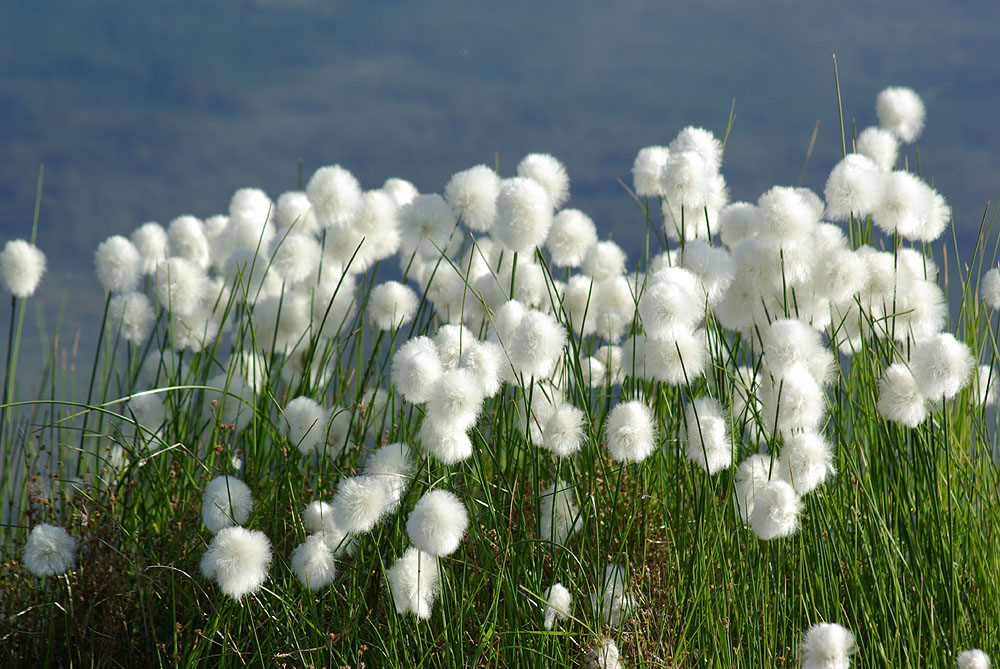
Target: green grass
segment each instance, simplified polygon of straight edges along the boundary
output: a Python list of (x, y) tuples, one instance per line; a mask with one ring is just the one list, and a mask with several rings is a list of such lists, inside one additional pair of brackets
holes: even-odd
[[(949, 666), (958, 651), (976, 646), (1000, 655), (1000, 473), (997, 463), (997, 412), (978, 405), (971, 385), (912, 430), (887, 422), (876, 412), (877, 382), (898, 344), (872, 339), (852, 357), (839, 355), (823, 432), (834, 444), (837, 475), (805, 498), (800, 530), (791, 537), (761, 542), (733, 512), (734, 467), (712, 476), (685, 458), (677, 444), (686, 400), (708, 394), (727, 401), (737, 387), (734, 366), (755, 358), (756, 341), (732, 335), (709, 316), (705, 325), (720, 341), (706, 375), (678, 388), (629, 376), (622, 384), (591, 389), (576, 361), (599, 342), (572, 334), (564, 356), (565, 398), (588, 415), (584, 448), (571, 458), (556, 458), (527, 439), (518, 419), (531, 386), (509, 384), (487, 401), (472, 433), (474, 456), (448, 467), (423, 452), (416, 437), (423, 413), (394, 392), (389, 373), (390, 353), (411, 336), (434, 333), (441, 324), (426, 300), (415, 320), (397, 332), (377, 333), (365, 313), (368, 296), (383, 270), (377, 265), (359, 279), (357, 312), (329, 339), (307, 330), (302, 348), (329, 377), (289, 372), (295, 363), (258, 338), (253, 318), (237, 300), (220, 307), (236, 321), (231, 330), (200, 352), (183, 354), (184, 370), (165, 368), (153, 379), (141, 371), (144, 361), (171, 341), (165, 317), (146, 346), (128, 344), (105, 322), (91, 369), (60, 368), (56, 344), (38, 396), (5, 403), (3, 489), (7, 498), (0, 545), (0, 664), (133, 666), (576, 666), (602, 635), (616, 639), (626, 666), (798, 667), (798, 643), (810, 624), (836, 621), (857, 635), (856, 666)], [(313, 594), (292, 575), (290, 553), (307, 535), (300, 515), (311, 500), (331, 498), (340, 479), (357, 473), (362, 452), (396, 440), (410, 444), (419, 458), (416, 474), (399, 510), (359, 539), (356, 555), (339, 560), (335, 583)], [(472, 515), (468, 533), (456, 553), (440, 559), (441, 593), (428, 622), (395, 613), (384, 575), (407, 546), (406, 515), (423, 492), (438, 486), (456, 492)], [(239, 601), (230, 600), (198, 570), (211, 537), (200, 518), (201, 495), (209, 479), (233, 473), (249, 484), (256, 502), (247, 527), (267, 533), (275, 555), (263, 588)], [(998, 316), (977, 300), (978, 277), (996, 261), (994, 216), (984, 216), (977, 247), (967, 254), (952, 246), (938, 263), (951, 270), (953, 327), (981, 362), (996, 367)], [(352, 448), (339, 458), (303, 457), (285, 436), (280, 409), (301, 393), (352, 412)], [(640, 465), (612, 462), (602, 442), (607, 415), (618, 399), (645, 398), (656, 416), (662, 447)], [(63, 577), (35, 578), (19, 562), (28, 531), (39, 521), (63, 525), (81, 542), (75, 568)], [(221, 406), (204, 401), (209, 378), (242, 373), (239, 352), (259, 352), (266, 371), (248, 406), (253, 418), (241, 432), (215, 418), (236, 395), (221, 395)], [(538, 513), (542, 491), (560, 477), (574, 489), (581, 524), (563, 547), (540, 539)], [(607, 564), (622, 566), (636, 605), (619, 629), (603, 625), (589, 606)], [(135, 437), (126, 398), (141, 391), (158, 393), (166, 400), (167, 422), (147, 446), (148, 430)], [(574, 597), (572, 616), (551, 631), (542, 629), (542, 596), (555, 580), (566, 585)], [(377, 413), (367, 395), (378, 388), (388, 391), (386, 411)], [(733, 463), (756, 451), (757, 445), (737, 438)], [(870, 220), (851, 229), (854, 242), (872, 237)], [(635, 216), (657, 239), (647, 204)], [(746, 417), (732, 416), (737, 435)]]

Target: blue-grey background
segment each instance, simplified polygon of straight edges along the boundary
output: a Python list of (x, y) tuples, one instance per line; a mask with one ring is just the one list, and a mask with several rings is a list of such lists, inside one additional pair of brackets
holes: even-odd
[[(528, 151), (550, 152), (564, 161), (573, 180), (571, 204), (593, 216), (602, 236), (611, 236), (634, 255), (639, 250), (641, 216), (616, 180), (631, 183), (630, 166), (638, 148), (668, 141), (686, 124), (702, 125), (722, 136), (733, 100), (737, 114), (722, 167), (734, 199), (754, 199), (771, 185), (797, 181), (814, 123), (820, 121), (816, 147), (803, 183), (821, 192), (827, 172), (841, 154), (832, 55), (837, 54), (845, 117), (862, 128), (875, 122), (874, 97), (887, 85), (909, 85), (921, 94), (928, 108), (927, 128), (918, 143), (922, 168), (954, 207), (958, 238), (969, 245), (988, 202), (1000, 195), (1000, 61), (997, 48), (1000, 6), (996, 0), (818, 1), (785, 0), (607, 1), (592, 0), (426, 1), (75, 0), (9, 0), (0, 9), (0, 241), (29, 234), (39, 164), (46, 168), (37, 243), (49, 256), (49, 271), (29, 311), (22, 381), (38, 359), (40, 318), (51, 335), (61, 314), (61, 344), (70, 350), (78, 332), (81, 367), (89, 366), (103, 298), (92, 271), (92, 252), (104, 237), (188, 213), (203, 217), (224, 212), (234, 189), (255, 185), (274, 195), (296, 186), (300, 158), (307, 176), (320, 165), (339, 163), (353, 171), (365, 187), (377, 187), (390, 175), (411, 179), (423, 192), (440, 191), (452, 172), (495, 159), (506, 176)], [(0, 341), (6, 341), (7, 314), (0, 317)]]

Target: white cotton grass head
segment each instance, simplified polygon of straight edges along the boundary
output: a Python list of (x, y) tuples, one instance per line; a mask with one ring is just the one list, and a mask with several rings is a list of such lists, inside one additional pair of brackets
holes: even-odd
[(166, 409), (159, 393), (138, 394), (130, 397), (122, 413), (128, 421), (126, 428), (131, 431), (133, 440), (139, 445), (144, 446), (152, 442), (158, 437), (166, 419)]
[(662, 181), (663, 169), (670, 155), (669, 148), (662, 146), (649, 146), (639, 150), (635, 158), (632, 169), (634, 192), (641, 197), (656, 197), (663, 194)]
[(897, 362), (888, 366), (878, 382), (878, 398), (876, 407), (879, 414), (885, 419), (900, 423), (907, 427), (913, 428), (922, 423), (927, 418), (929, 409), (927, 399), (920, 390), (909, 368), (903, 363)]
[(729, 423), (720, 401), (710, 397), (700, 397), (691, 402), (685, 407), (682, 437), (687, 458), (712, 475), (727, 468), (732, 464), (733, 449), (729, 434)]
[(697, 279), (704, 294), (704, 301), (713, 306), (722, 298), (732, 281), (734, 269), (730, 256), (724, 249), (713, 246), (702, 240), (690, 240), (685, 246), (681, 255), (680, 262), (681, 266), (693, 274)]
[(603, 280), (624, 274), (627, 256), (620, 246), (611, 241), (602, 241), (592, 245), (585, 254), (581, 269), (586, 274), (597, 280)]
[(574, 499), (573, 488), (560, 479), (542, 491), (539, 503), (539, 528), (540, 536), (543, 540), (559, 544), (565, 544), (574, 531), (582, 525), (582, 520)]
[(555, 209), (561, 207), (569, 198), (569, 177), (563, 164), (551, 154), (533, 153), (525, 156), (518, 165), (517, 170), (518, 176), (528, 178), (540, 184), (548, 195), (550, 206)]
[(442, 373), (442, 365), (433, 340), (426, 336), (418, 336), (408, 341), (394, 354), (391, 365), (391, 377), (394, 385), (407, 401), (416, 404), (421, 404), (427, 401), (432, 387)]
[(826, 298), (835, 303), (842, 303), (851, 301), (853, 297), (861, 292), (868, 282), (869, 272), (868, 264), (861, 255), (852, 250), (844, 248), (838, 248), (819, 254), (819, 262), (813, 280), (813, 285), (818, 295)]
[(357, 207), (361, 198), (361, 188), (357, 179), (346, 169), (338, 165), (320, 167), (313, 174), (306, 186), (306, 194), (320, 228), (344, 228), (351, 224)]
[(506, 354), (500, 346), (494, 342), (488, 341), (481, 341), (473, 339), (463, 346), (460, 362), (461, 367), (473, 373), (480, 385), (481, 394), (485, 397), (493, 397), (498, 393), (502, 385), (500, 372), (502, 364), (509, 366)]
[(727, 204), (718, 214), (718, 224), (722, 242), (731, 249), (741, 242), (757, 234), (763, 226), (763, 216), (755, 204), (740, 201)]
[(444, 255), (449, 257), (454, 254), (461, 242), (461, 235), (456, 232), (457, 214), (442, 196), (436, 193), (418, 195), (409, 203), (401, 207), (397, 213), (401, 243), (401, 254), (407, 261), (411, 255), (416, 254), (425, 259), (437, 259)]
[(827, 385), (832, 379), (835, 370), (836, 360), (831, 351), (823, 345), (820, 333), (807, 324), (795, 319), (782, 318), (774, 320), (763, 335), (763, 358), (766, 372), (777, 378), (783, 378), (788, 370), (797, 365), (804, 365), (812, 377), (822, 385)]
[(899, 140), (893, 133), (883, 128), (873, 126), (865, 129), (858, 135), (856, 142), (857, 153), (867, 156), (882, 170), (890, 171), (894, 168), (897, 158), (899, 147)]
[(915, 344), (910, 355), (910, 369), (920, 392), (929, 399), (933, 401), (952, 398), (969, 383), (975, 362), (967, 344), (958, 340), (949, 333), (940, 333)]
[(592, 594), (591, 603), (595, 614), (603, 623), (616, 627), (620, 626), (631, 612), (633, 605), (633, 598), (629, 590), (624, 571), (619, 565), (610, 564), (605, 567), (601, 581), (596, 592)]
[(629, 278), (620, 275), (597, 281), (594, 285), (593, 292), (590, 298), (590, 306), (587, 322), (593, 324), (594, 332), (610, 343), (620, 341), (633, 320), (636, 308), (636, 288)]
[(721, 167), (723, 152), (722, 144), (711, 131), (693, 126), (687, 126), (679, 132), (669, 146), (671, 152), (693, 151), (699, 155), (713, 171), (718, 171)]
[(546, 592), (544, 596), (543, 623), (544, 628), (551, 630), (555, 625), (559, 621), (567, 619), (571, 610), (572, 602), (572, 596), (565, 586), (557, 582), (552, 585)]
[(639, 334), (623, 348), (622, 368), (628, 375), (652, 379), (676, 386), (682, 385), (692, 382), (704, 374), (709, 358), (706, 346), (706, 333), (703, 328), (692, 331), (678, 329), (668, 336), (660, 337), (647, 337)]
[[(706, 204), (706, 193), (709, 188), (709, 180), (714, 171), (711, 165), (697, 151), (675, 151), (671, 150), (663, 169), (661, 184), (664, 197), (672, 206), (685, 208), (685, 227), (693, 227), (703, 223), (699, 214)], [(675, 239), (677, 230), (671, 230), (672, 235)], [(678, 227), (681, 221), (676, 221)]]
[(419, 300), (415, 292), (404, 284), (394, 281), (388, 281), (375, 286), (371, 293), (368, 306), (370, 315), (378, 330), (395, 330), (412, 321), (419, 305)]
[(285, 408), (283, 413), (287, 427), (286, 432), (290, 443), (297, 448), (304, 456), (325, 445), (328, 413), (318, 402), (307, 396), (299, 396), (290, 401)]
[(956, 669), (992, 669), (992, 664), (988, 655), (983, 651), (979, 649), (970, 649), (959, 652), (956, 656), (955, 661)]
[(240, 188), (233, 194), (229, 207), (229, 220), (225, 230), (226, 243), (233, 249), (239, 249), (265, 252), (269, 249), (276, 232), (273, 222), (273, 203), (263, 190), (255, 188)]
[(24, 298), (31, 296), (35, 291), (46, 269), (46, 258), (43, 252), (32, 244), (20, 239), (15, 239), (7, 242), (0, 254), (0, 280), (5, 288), (15, 297)]
[(880, 92), (876, 98), (876, 111), (880, 126), (896, 135), (902, 142), (911, 143), (917, 139), (923, 130), (926, 112), (923, 102), (917, 93), (913, 89), (902, 87), (888, 87)]
[(886, 184), (886, 175), (873, 160), (864, 155), (853, 153), (844, 157), (832, 170), (825, 185), (824, 196), (826, 204), (826, 216), (832, 220), (839, 221), (848, 220), (853, 214), (858, 217), (864, 217), (874, 212), (881, 202)]
[(390, 492), (390, 497), (398, 503), (409, 487), (415, 470), (415, 464), (411, 450), (407, 444), (400, 442), (394, 442), (381, 447), (372, 454), (365, 463), (363, 471), (365, 475), (380, 478), (386, 485)]
[(278, 240), (271, 259), (271, 267), (282, 279), (289, 283), (294, 283), (304, 281), (315, 273), (321, 259), (322, 251), (319, 243), (313, 235), (299, 232), (290, 232), (281, 236)]
[(161, 306), (178, 315), (184, 315), (192, 313), (201, 303), (207, 288), (207, 278), (204, 272), (200, 267), (185, 259), (177, 257), (172, 257), (159, 264), (156, 271), (156, 295)]
[(947, 318), (947, 306), (943, 290), (934, 281), (919, 279), (905, 279), (904, 275), (900, 274), (900, 284), (895, 294), (887, 296), (883, 303), (885, 310), (890, 317), (875, 327), (888, 330), (899, 342), (904, 343), (909, 339), (920, 341), (934, 336), (944, 328)]
[(620, 652), (613, 639), (605, 637), (600, 639), (599, 643), (588, 651), (584, 659), (583, 666), (587, 669), (622, 669), (623, 666), (620, 659)]
[(52, 576), (62, 574), (73, 568), (77, 546), (77, 540), (68, 533), (63, 527), (42, 523), (33, 527), (24, 546), (23, 559), (23, 564), (28, 571), (37, 576)]
[(206, 487), (202, 500), (202, 518), (206, 528), (214, 534), (227, 527), (245, 524), (250, 516), (254, 502), (250, 489), (244, 481), (232, 476), (220, 476), (211, 480)]
[(597, 236), (596, 227), (591, 218), (579, 210), (573, 209), (563, 209), (554, 216), (545, 243), (554, 264), (563, 267), (579, 267), (582, 263), (588, 249), (597, 242)]
[(991, 309), (1000, 309), (1000, 267), (991, 267), (983, 276), (979, 283), (979, 297)]
[(386, 515), (393, 507), (393, 494), (384, 480), (380, 477), (364, 475), (342, 479), (339, 483), (331, 503), (333, 511), (333, 520), (336, 526), (349, 533), (362, 534), (371, 531)]
[(146, 222), (141, 225), (131, 234), (130, 239), (140, 256), (140, 269), (143, 274), (151, 274), (159, 263), (168, 257), (168, 238), (165, 229), (156, 222)]
[(459, 429), (447, 422), (443, 423), (430, 418), (425, 418), (422, 423), (417, 437), (424, 449), (445, 465), (453, 465), (472, 456), (473, 446), (470, 438), (464, 430)]
[(680, 332), (691, 330), (704, 316), (704, 293), (701, 289), (697, 277), (689, 271), (680, 267), (667, 267), (655, 273), (648, 278), (649, 282), (639, 300), (637, 309), (645, 332), (652, 337), (663, 338), (672, 336)]
[(606, 436), (607, 447), (613, 460), (621, 462), (642, 462), (655, 450), (657, 442), (657, 431), (652, 410), (643, 402), (635, 400), (618, 403), (611, 411), (607, 419)]
[(934, 190), (913, 173), (898, 170), (885, 175), (882, 196), (872, 213), (872, 222), (888, 235), (897, 234), (909, 239), (918, 238), (925, 225), (925, 219), (932, 214), (935, 205)]
[(200, 563), (201, 572), (206, 578), (216, 581), (223, 592), (234, 599), (239, 599), (248, 594), (255, 593), (265, 581), (272, 556), (270, 543), (264, 533), (236, 526), (221, 529), (213, 538)]
[(567, 337), (565, 329), (553, 316), (534, 310), (529, 310), (522, 317), (511, 339), (505, 346), (514, 370), (527, 376), (546, 377), (552, 372), (566, 344)]
[(813, 491), (836, 473), (831, 445), (823, 435), (818, 433), (797, 433), (785, 439), (778, 461), (780, 477), (792, 485), (798, 495), (805, 495)]
[(801, 237), (810, 234), (818, 222), (818, 218), (810, 205), (795, 188), (778, 186), (774, 186), (759, 197), (757, 206), (763, 220), (759, 235), (767, 241), (780, 242)]
[(144, 343), (151, 332), (155, 317), (155, 313), (148, 298), (144, 293), (136, 292), (131, 292), (113, 296), (108, 304), (108, 318), (114, 332), (118, 332), (128, 342), (138, 345)]
[(382, 192), (386, 193), (393, 201), (397, 207), (401, 207), (411, 202), (419, 193), (418, 189), (410, 182), (404, 179), (394, 177), (386, 179), (381, 188)]
[(313, 234), (318, 233), (320, 229), (307, 194), (303, 191), (286, 191), (279, 196), (275, 204), (275, 221), (280, 230), (290, 230), (302, 234)]
[(203, 268), (207, 268), (210, 262), (210, 247), (204, 231), (204, 226), (201, 220), (191, 215), (185, 215), (174, 218), (167, 226), (168, 244), (170, 256), (182, 257), (198, 265)]
[(488, 232), (493, 226), (496, 216), (496, 199), (500, 189), (500, 178), (494, 170), (485, 165), (478, 165), (453, 175), (445, 186), (444, 195), (450, 205), (461, 217), (466, 227), (475, 232)]
[(1000, 390), (1000, 379), (998, 379), (998, 371), (993, 367), (989, 365), (979, 365), (973, 378), (974, 388), (974, 399), (981, 406), (992, 405), (997, 403), (998, 393)]
[(540, 183), (532, 179), (520, 177), (503, 180), (497, 200), (497, 219), (492, 234), (495, 239), (516, 253), (529, 254), (544, 243), (548, 235), (553, 219), (553, 207), (547, 192)]
[(820, 385), (803, 363), (789, 366), (780, 378), (765, 374), (759, 389), (759, 395), (762, 405), (761, 418), (765, 429), (786, 436), (796, 431), (815, 431), (819, 429), (825, 414), (826, 406), (826, 397)]
[(441, 327), (433, 338), (443, 369), (452, 370), (459, 367), (462, 355), (465, 349), (471, 347), (476, 340), (475, 336), (466, 326), (459, 324), (446, 324)]
[(429, 396), (426, 403), (426, 417), (440, 425), (449, 424), (456, 430), (466, 431), (474, 425), (482, 409), (483, 398), (481, 385), (473, 372), (463, 368), (444, 370), (429, 390)]
[(412, 543), (421, 551), (440, 557), (452, 554), (458, 547), (468, 528), (469, 520), (465, 506), (454, 493), (441, 489), (434, 489), (424, 494), (418, 501), (409, 515), (406, 525), (407, 533)]
[(584, 431), (585, 415), (583, 411), (569, 403), (562, 403), (555, 408), (545, 421), (542, 427), (542, 446), (559, 457), (568, 457), (580, 450), (585, 435)]
[(387, 572), (387, 583), (397, 614), (414, 613), (418, 619), (426, 620), (430, 618), (433, 605), (439, 592), (439, 575), (436, 557), (415, 547), (409, 547)]
[(308, 533), (314, 533), (321, 532), (330, 528), (334, 527), (332, 515), (332, 506), (327, 502), (320, 500), (314, 500), (307, 505), (302, 515), (303, 525)]
[(733, 504), (739, 518), (745, 524), (749, 524), (749, 520), (753, 512), (757, 495), (766, 488), (772, 476), (773, 468), (770, 458), (766, 455), (757, 453), (749, 456), (737, 466), (734, 481)]
[(325, 540), (324, 533), (317, 533), (309, 537), (294, 549), (291, 556), (291, 567), (296, 576), (303, 585), (312, 591), (317, 591), (332, 583), (336, 575), (336, 566), (334, 552)]
[(115, 235), (106, 239), (99, 244), (95, 252), (95, 266), (98, 280), (106, 292), (115, 293), (124, 293), (134, 291), (138, 286), (142, 267), (141, 256), (131, 241), (120, 235)]
[(772, 480), (753, 498), (753, 510), (749, 516), (749, 526), (757, 537), (763, 540), (785, 537), (795, 533), (799, 527), (799, 516), (803, 507), (802, 501), (791, 484), (781, 480)]
[(848, 669), (851, 662), (850, 656), (857, 651), (854, 635), (850, 631), (838, 624), (832, 623), (818, 623), (811, 626), (804, 635), (800, 647), (800, 653), (802, 669)]

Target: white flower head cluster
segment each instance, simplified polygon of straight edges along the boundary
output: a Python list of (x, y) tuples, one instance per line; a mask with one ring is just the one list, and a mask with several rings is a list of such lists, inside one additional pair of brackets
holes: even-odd
[(0, 279), (5, 289), (15, 297), (24, 298), (31, 296), (35, 291), (45, 271), (46, 265), (46, 258), (43, 252), (27, 241), (16, 239), (7, 242), (0, 254)]
[(223, 592), (234, 599), (239, 599), (248, 594), (255, 593), (266, 579), (272, 556), (270, 541), (263, 532), (249, 530), (239, 526), (222, 528), (214, 536), (200, 563), (202, 573), (206, 578), (216, 581)]
[(992, 664), (988, 655), (983, 651), (979, 649), (969, 649), (961, 652), (956, 655), (955, 661), (957, 669), (992, 669)]
[(591, 603), (595, 615), (603, 624), (607, 624), (613, 627), (619, 627), (631, 612), (634, 605), (633, 596), (629, 590), (624, 571), (619, 565), (609, 564), (605, 568), (600, 585), (595, 593), (591, 597)]
[(254, 502), (249, 486), (243, 481), (232, 476), (220, 476), (211, 480), (207, 486), (203, 495), (202, 508), (202, 518), (206, 528), (209, 532), (216, 534), (224, 528), (236, 525), (244, 525), (250, 517)]
[(544, 598), (543, 626), (547, 629), (551, 630), (558, 621), (565, 620), (568, 616), (570, 612), (572, 604), (572, 596), (565, 586), (557, 582), (552, 585), (547, 591)]
[(388, 587), (397, 612), (401, 615), (413, 612), (419, 620), (430, 618), (433, 605), (439, 592), (439, 576), (437, 558), (414, 547), (409, 547), (387, 572)]
[(36, 576), (52, 576), (62, 574), (73, 568), (77, 546), (77, 540), (68, 533), (63, 527), (42, 523), (32, 528), (24, 547), (23, 560), (25, 568)]
[(835, 623), (817, 623), (807, 630), (800, 645), (801, 663), (802, 669), (847, 669), (850, 665), (850, 656), (857, 650), (854, 636), (849, 630)]

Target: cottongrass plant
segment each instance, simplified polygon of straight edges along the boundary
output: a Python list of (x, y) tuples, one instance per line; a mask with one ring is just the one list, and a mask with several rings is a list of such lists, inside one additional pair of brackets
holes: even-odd
[[(750, 202), (731, 202), (722, 172), (727, 137), (693, 126), (638, 151), (632, 171), (636, 230), (649, 241), (638, 260), (599, 235), (592, 219), (571, 206), (569, 172), (553, 155), (530, 154), (509, 175), (480, 164), (457, 172), (436, 195), (395, 177), (372, 189), (339, 165), (326, 166), (275, 199), (253, 187), (238, 190), (222, 213), (202, 219), (186, 214), (103, 241), (95, 255), (96, 273), (107, 297), (98, 350), (81, 379), (51, 362), (35, 397), (3, 403), (5, 518), (1, 663), (82, 664), (86, 662), (288, 666), (823, 666), (985, 666), (1000, 642), (1000, 512), (996, 408), (998, 275), (995, 217), (987, 210), (973, 249), (937, 242), (951, 221), (946, 202), (922, 174), (912, 144), (925, 125), (925, 108), (913, 90), (889, 89), (878, 97), (875, 124), (843, 138), (844, 157), (816, 187), (777, 185)], [(27, 242), (10, 242), (0, 258), (0, 276), (20, 312), (42, 276), (41, 254)], [(14, 338), (5, 389), (13, 391)]]

